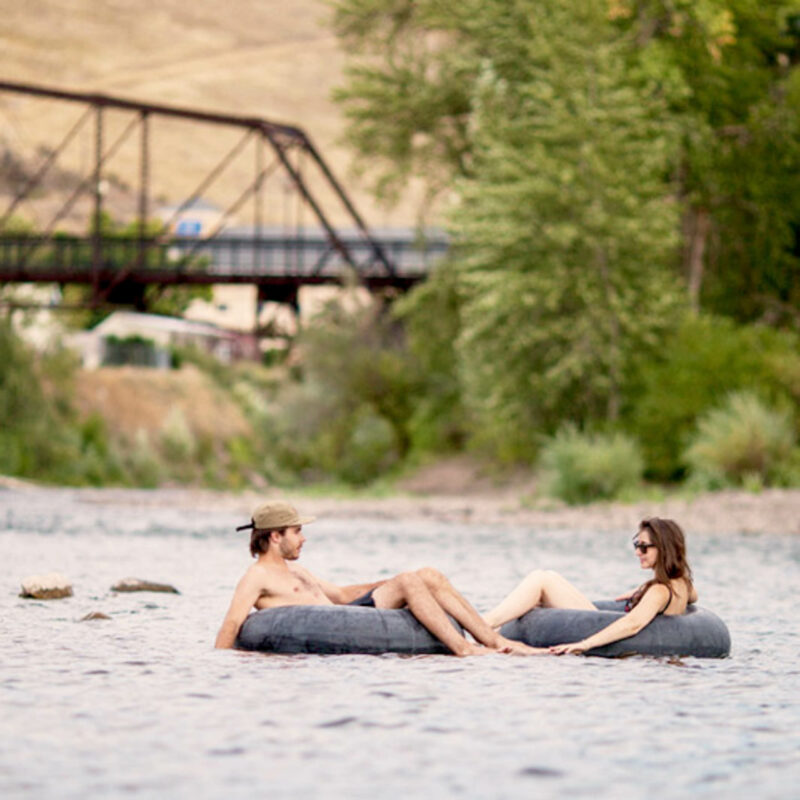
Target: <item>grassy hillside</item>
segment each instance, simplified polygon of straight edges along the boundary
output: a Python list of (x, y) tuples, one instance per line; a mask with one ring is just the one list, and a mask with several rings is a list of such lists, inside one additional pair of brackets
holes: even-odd
[[(350, 154), (337, 144), (343, 126), (341, 115), (329, 98), (340, 77), (343, 59), (326, 21), (329, 11), (324, 0), (231, 0), (223, 5), (209, 0), (166, 0), (125, 3), (108, 0), (32, 0), (26, 3), (8, 4), (0, 18), (0, 79), (32, 82), (80, 91), (95, 91), (154, 102), (260, 116), (302, 126), (331, 163), (371, 225), (403, 225), (414, 220), (415, 199), (413, 190), (392, 212), (376, 206), (367, 192), (349, 176)], [(165, 203), (185, 199), (242, 134), (212, 125), (193, 125), (160, 119), (153, 123), (152, 196)], [(0, 157), (6, 151), (30, 167), (41, 159), (40, 147), (55, 147), (84, 110), (81, 106), (0, 92)], [(134, 213), (138, 170), (139, 135), (134, 134), (108, 165), (109, 204), (121, 217)], [(253, 178), (254, 154), (248, 148), (204, 196), (222, 207), (228, 207)], [(92, 126), (88, 124), (59, 160), (63, 182), (70, 184), (71, 173), (85, 175), (91, 166), (94, 143)], [(273, 178), (267, 186), (267, 213), (275, 224), (297, 215), (283, 180)], [(20, 211), (45, 224), (66, 197), (49, 192)], [(106, 142), (111, 143), (131, 119), (130, 113), (106, 112)], [(246, 223), (252, 215), (246, 206), (239, 217)], [(72, 216), (73, 227), (85, 219), (85, 214)], [(310, 210), (303, 217), (305, 224), (313, 223)], [(331, 215), (342, 221), (337, 209), (330, 207)]]

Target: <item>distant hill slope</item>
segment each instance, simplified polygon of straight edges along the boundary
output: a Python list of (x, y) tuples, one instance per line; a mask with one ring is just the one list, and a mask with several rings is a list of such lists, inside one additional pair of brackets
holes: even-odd
[[(343, 57), (326, 22), (329, 10), (324, 0), (230, 0), (223, 4), (209, 0), (164, 0), (127, 3), (117, 0), (32, 0), (8, 4), (0, 18), (0, 78), (44, 84), (77, 91), (97, 91), (146, 101), (258, 116), (302, 126), (329, 161), (371, 226), (394, 226), (414, 223), (416, 195), (413, 191), (392, 211), (378, 207), (363, 186), (356, 186), (348, 171), (352, 155), (337, 143), (344, 127), (341, 112), (330, 100), (331, 89), (340, 81)], [(161, 120), (153, 124), (152, 141), (158, 145), (151, 168), (152, 196), (165, 203), (184, 199), (242, 134), (216, 127)], [(83, 110), (80, 106), (0, 92), (0, 155), (8, 151), (29, 166), (36, 163), (39, 147), (55, 147)], [(108, 203), (120, 214), (132, 214), (136, 206), (130, 191), (138, 182), (138, 135), (133, 135), (106, 169), (112, 185)], [(205, 195), (224, 209), (246, 187), (254, 173), (253, 154), (245, 151)], [(90, 124), (58, 161), (65, 173), (87, 174), (95, 145)], [(286, 187), (273, 177), (267, 196), (267, 214), (273, 222), (282, 222), (290, 212)], [(106, 142), (112, 142), (132, 117), (118, 112), (106, 112)], [(41, 197), (26, 210), (45, 221), (57, 201)], [(311, 224), (310, 212), (304, 212), (304, 224)], [(249, 221), (246, 209), (240, 219)]]

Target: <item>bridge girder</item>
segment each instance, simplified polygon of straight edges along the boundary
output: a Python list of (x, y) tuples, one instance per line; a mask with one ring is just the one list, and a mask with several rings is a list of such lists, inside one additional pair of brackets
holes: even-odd
[[(254, 205), (253, 252), (262, 253), (260, 246), (265, 237), (260, 211), (263, 183), (271, 171), (282, 170), (316, 218), (327, 242), (327, 252), (319, 254), (319, 274), (297, 275), (285, 284), (296, 287), (302, 283), (331, 282), (325, 267), (332, 254), (369, 286), (377, 281), (409, 285), (409, 277), (400, 276), (382, 244), (372, 233), (317, 148), (301, 128), (258, 117), (210, 112), (204, 109), (175, 107), (94, 93), (78, 92), (27, 83), (0, 81), (0, 91), (85, 105), (86, 112), (54, 148), (0, 216), (0, 233), (13, 212), (41, 185), (70, 141), (94, 119), (94, 150), (92, 167), (40, 235), (29, 242), (21, 264), (0, 266), (0, 281), (42, 281), (46, 272), (34, 268), (44, 252), (59, 242), (58, 225), (80, 197), (91, 196), (93, 207), (89, 252), (91, 274), (87, 277), (82, 270), (74, 270), (70, 281), (92, 283), (96, 302), (110, 302), (115, 298), (131, 297), (137, 303), (143, 302), (139, 288), (145, 278), (154, 283), (246, 282), (269, 286), (267, 279), (239, 276), (216, 280), (198, 275), (176, 277), (175, 270), (159, 278), (153, 270), (142, 271), (151, 259), (170, 244), (171, 224), (179, 213), (192, 205), (211, 185), (250, 141), (255, 142), (256, 153), (254, 178), (224, 214), (216, 229), (199, 243), (197, 250), (208, 249), (209, 242), (219, 238), (227, 219), (251, 198)], [(241, 139), (202, 180), (155, 237), (148, 231), (152, 158), (150, 124), (154, 117), (168, 117), (199, 123), (225, 126), (243, 131)], [(138, 129), (140, 133), (139, 176), (136, 244), (125, 263), (116, 263), (110, 275), (108, 250), (112, 243), (102, 232), (103, 196), (101, 189), (104, 172), (120, 145)], [(340, 203), (359, 238), (357, 247), (336, 231), (313, 186), (288, 155), (293, 151), (302, 152), (316, 169), (319, 178)], [(127, 127), (115, 141), (107, 144), (103, 114), (108, 108), (132, 113)], [(276, 159), (265, 167), (263, 151), (270, 150)]]

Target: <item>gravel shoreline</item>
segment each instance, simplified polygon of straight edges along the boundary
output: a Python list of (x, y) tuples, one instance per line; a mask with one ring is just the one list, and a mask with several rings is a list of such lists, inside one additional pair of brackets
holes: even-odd
[[(168, 506), (229, 512), (246, 519), (255, 505), (269, 498), (289, 499), (307, 513), (322, 517), (346, 520), (351, 517), (415, 521), (420, 520), (488, 525), (501, 524), (546, 529), (615, 531), (635, 530), (640, 520), (649, 516), (672, 517), (691, 533), (800, 534), (800, 489), (768, 489), (758, 493), (730, 490), (700, 494), (691, 498), (675, 496), (652, 501), (594, 503), (583, 506), (550, 505), (537, 507), (525, 500), (531, 495), (511, 487), (494, 491), (418, 494), (400, 493), (383, 497), (327, 497), (274, 489), (236, 493), (178, 488), (150, 490), (128, 489), (55, 489), (72, 494), (81, 502), (158, 507)], [(4, 491), (32, 493), (55, 490), (0, 476), (0, 504)]]
[(691, 499), (671, 498), (655, 502), (616, 503), (598, 503), (577, 507), (529, 508), (519, 498), (466, 495), (450, 496), (400, 496), (377, 499), (302, 498), (296, 502), (310, 513), (320, 516), (343, 518), (355, 516), (414, 520), (419, 518), (486, 525), (504, 524), (542, 529), (617, 531), (637, 529), (639, 521), (648, 516), (668, 517), (677, 520), (688, 533), (800, 534), (800, 490), (766, 490), (758, 494), (739, 491), (727, 491), (704, 494)]

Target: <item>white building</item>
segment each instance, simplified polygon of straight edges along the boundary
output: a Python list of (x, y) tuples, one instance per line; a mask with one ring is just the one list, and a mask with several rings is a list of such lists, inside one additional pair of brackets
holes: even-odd
[(155, 353), (156, 367), (169, 368), (171, 359), (171, 348), (178, 347), (195, 346), (213, 355), (223, 362), (228, 363), (240, 354), (244, 345), (241, 336), (207, 323), (191, 321), (178, 318), (124, 311), (116, 311), (91, 330), (75, 334), (70, 343), (80, 351), (84, 368), (94, 369), (106, 362), (110, 342), (141, 339), (152, 343)]

